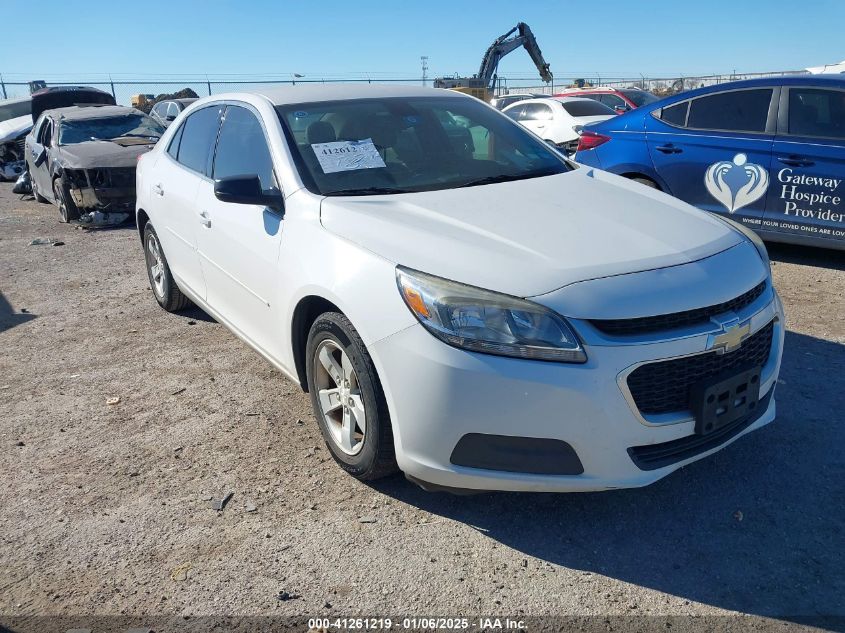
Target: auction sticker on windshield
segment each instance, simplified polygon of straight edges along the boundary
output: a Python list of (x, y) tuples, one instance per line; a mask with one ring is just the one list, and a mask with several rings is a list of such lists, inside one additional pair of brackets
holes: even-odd
[(372, 140), (368, 138), (354, 141), (341, 141), (311, 144), (312, 148), (324, 173), (328, 174), (337, 172), (376, 168), (384, 168), (385, 164)]

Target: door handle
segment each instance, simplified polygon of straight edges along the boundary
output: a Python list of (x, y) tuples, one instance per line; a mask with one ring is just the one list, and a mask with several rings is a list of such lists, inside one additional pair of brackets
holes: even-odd
[(198, 213), (200, 219), (200, 223), (207, 228), (211, 228), (211, 220), (209, 215), (207, 211), (203, 211)]
[(782, 163), (790, 166), (801, 167), (808, 167), (814, 165), (814, 161), (809, 160), (802, 158), (799, 156), (792, 155), (788, 157), (778, 157), (778, 161)]
[(683, 152), (683, 150), (671, 144), (664, 145), (655, 147), (656, 150), (661, 152), (665, 154), (678, 154)]
[(157, 184), (153, 186), (153, 193), (161, 197), (165, 196), (164, 195), (164, 191), (161, 185)]

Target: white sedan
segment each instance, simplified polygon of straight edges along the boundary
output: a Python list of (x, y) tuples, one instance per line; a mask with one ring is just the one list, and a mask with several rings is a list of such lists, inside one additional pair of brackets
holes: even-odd
[(577, 148), (580, 131), (587, 124), (600, 122), (614, 117), (617, 113), (607, 106), (592, 99), (571, 97), (546, 98), (523, 100), (505, 108), (504, 113), (551, 144), (558, 146), (568, 154), (574, 153)]
[(763, 245), (750, 231), (620, 177), (576, 165), (494, 109), (473, 98), (449, 91), (397, 86), (298, 86), (255, 93), (234, 93), (200, 99), (179, 116), (152, 151), (140, 158), (137, 171), (137, 221), (154, 298), (170, 312), (196, 303), (309, 393), (324, 442), (341, 468), (359, 479), (373, 479), (399, 470), (425, 488), (575, 491), (644, 486), (772, 421), (784, 333), (784, 317)]

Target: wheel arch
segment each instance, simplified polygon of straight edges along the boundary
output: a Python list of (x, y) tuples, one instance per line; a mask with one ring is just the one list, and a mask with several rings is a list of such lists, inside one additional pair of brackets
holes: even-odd
[(621, 173), (620, 175), (626, 178), (631, 179), (642, 179), (647, 180), (655, 184), (656, 189), (659, 191), (666, 192), (665, 186), (651, 175), (647, 174), (637, 171), (631, 171), (629, 172)]
[(148, 215), (144, 209), (139, 208), (136, 212), (136, 225), (140, 238), (143, 243), (144, 235), (144, 231), (145, 227), (149, 222), (150, 220)]
[(291, 346), (296, 376), (304, 392), (308, 392), (305, 355), (309, 331), (315, 320), (322, 314), (329, 312), (335, 312), (346, 315), (335, 303), (320, 295), (311, 294), (301, 298), (294, 309), (291, 322)]

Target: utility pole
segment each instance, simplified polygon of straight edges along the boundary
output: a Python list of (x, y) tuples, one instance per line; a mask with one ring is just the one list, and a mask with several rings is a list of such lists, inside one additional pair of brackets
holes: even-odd
[(427, 73), (429, 68), (428, 64), (429, 56), (420, 56), (422, 73), (422, 85), (426, 87)]

